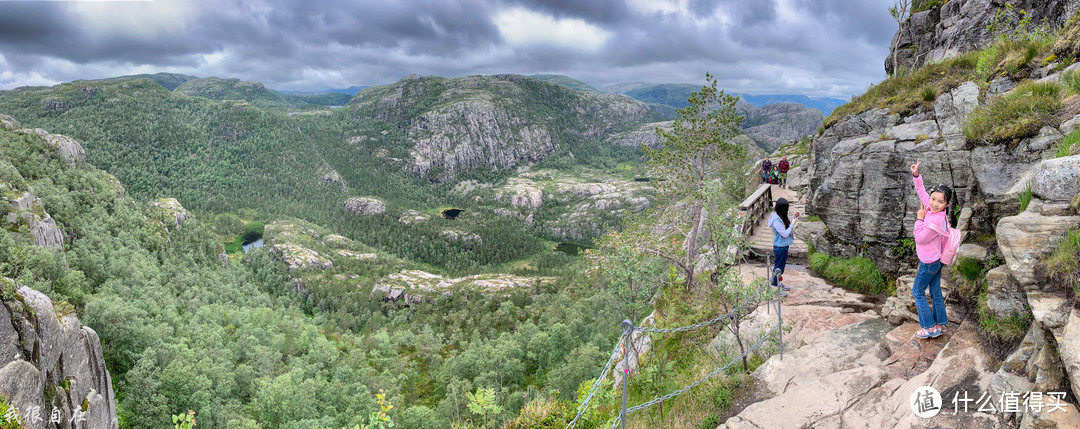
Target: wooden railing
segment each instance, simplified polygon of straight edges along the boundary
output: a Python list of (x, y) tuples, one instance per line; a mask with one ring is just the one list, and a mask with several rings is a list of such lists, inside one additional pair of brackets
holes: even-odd
[(758, 187), (756, 191), (743, 201), (740, 205), (740, 216), (742, 219), (742, 231), (743, 237), (749, 238), (753, 233), (753, 229), (760, 219), (770, 214), (772, 209), (772, 201), (771, 186), (768, 184), (763, 184)]

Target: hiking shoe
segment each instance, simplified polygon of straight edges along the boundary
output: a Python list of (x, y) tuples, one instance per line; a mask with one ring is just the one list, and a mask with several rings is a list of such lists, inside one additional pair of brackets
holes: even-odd
[(942, 334), (944, 334), (945, 328), (945, 326), (943, 325), (936, 325), (935, 328)]
[[(937, 336), (933, 334), (935, 328), (923, 328), (916, 332), (916, 337), (923, 339), (928, 339)], [(940, 332), (937, 334), (940, 335)]]
[(936, 326), (930, 329), (931, 337), (932, 338), (937, 337), (943, 334), (943, 330), (941, 329), (940, 325), (936, 325)]
[[(790, 291), (790, 288), (784, 284), (782, 283), (781, 282), (780, 286), (783, 291)], [(774, 287), (778, 287), (775, 285), (770, 285), (770, 286)]]

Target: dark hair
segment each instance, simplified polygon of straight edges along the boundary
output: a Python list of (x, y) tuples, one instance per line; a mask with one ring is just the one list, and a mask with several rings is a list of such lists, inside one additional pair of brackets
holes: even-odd
[(954, 192), (951, 188), (943, 184), (939, 184), (931, 189), (929, 193), (931, 195), (936, 192), (940, 192), (944, 194), (944, 198), (946, 202), (946, 206), (945, 210), (947, 219), (950, 224), (950, 226), (955, 227), (957, 222), (957, 214), (953, 208), (954, 204), (958, 205), (958, 201)]
[(788, 217), (788, 213), (789, 203), (785, 198), (779, 198), (776, 202), (774, 209), (775, 212), (779, 217), (782, 221), (785, 229), (790, 227), (790, 221)]

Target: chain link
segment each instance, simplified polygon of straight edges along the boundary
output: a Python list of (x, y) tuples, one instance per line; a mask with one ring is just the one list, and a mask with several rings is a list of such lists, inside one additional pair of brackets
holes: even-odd
[[(748, 355), (752, 351), (759, 347), (763, 343), (765, 339), (770, 337), (776, 331), (780, 328), (780, 324), (776, 324), (768, 333), (764, 335), (752, 346), (739, 356), (735, 358), (725, 365), (717, 369), (693, 383), (678, 390), (652, 400), (626, 409), (626, 414), (655, 405), (678, 396), (706, 381), (718, 374)], [(612, 429), (618, 426), (619, 421), (619, 417), (616, 417), (612, 425)]]
[(710, 320), (687, 326), (675, 328), (658, 328), (634, 327), (635, 331), (651, 333), (674, 333), (683, 332), (696, 329), (716, 323), (722, 320), (726, 320), (736, 314), (747, 304), (751, 302), (756, 302), (756, 299), (770, 282), (765, 281), (753, 295), (742, 302), (738, 307), (727, 313)]
[(591, 386), (590, 391), (586, 398), (578, 408), (578, 412), (574, 419), (567, 425), (567, 429), (572, 429), (587, 410), (590, 403), (594, 396), (598, 391), (604, 379), (611, 369), (613, 363), (619, 355), (619, 351), (621, 346), (626, 343), (627, 335), (622, 335), (620, 340), (612, 351), (609, 358), (596, 382)]

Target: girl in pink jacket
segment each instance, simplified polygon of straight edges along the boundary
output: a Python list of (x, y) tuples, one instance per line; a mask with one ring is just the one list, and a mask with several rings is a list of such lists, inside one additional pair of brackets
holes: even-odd
[[(921, 161), (917, 159), (916, 163), (910, 166), (915, 188), (920, 200), (920, 206), (914, 226), (914, 237), (916, 245), (916, 253), (920, 262), (913, 286), (913, 296), (917, 307), (920, 329), (916, 334), (919, 338), (933, 338), (941, 335), (948, 320), (940, 285), (942, 264), (940, 260), (941, 250), (946, 237), (925, 226), (929, 223), (941, 226), (943, 231), (948, 220), (948, 208), (952, 195), (952, 190), (944, 185), (939, 185), (931, 189), (929, 195), (924, 188), (922, 178), (918, 172)], [(932, 303), (932, 310), (927, 301), (926, 292), (928, 287)]]

